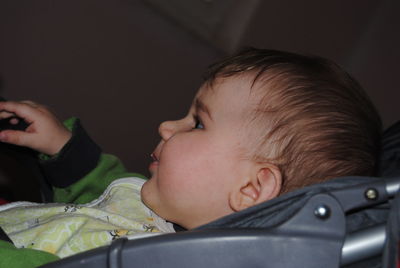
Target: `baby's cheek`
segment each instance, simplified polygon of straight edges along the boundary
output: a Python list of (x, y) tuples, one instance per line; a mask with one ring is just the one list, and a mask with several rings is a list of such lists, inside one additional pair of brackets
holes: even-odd
[(203, 180), (207, 180), (207, 177), (212, 176), (213, 171), (216, 167), (215, 159), (213, 149), (214, 147), (203, 139), (199, 139), (196, 135), (189, 134), (187, 135), (179, 135), (165, 143), (160, 158), (161, 159), (158, 171), (158, 185), (161, 191), (166, 195), (172, 195), (182, 191), (189, 192), (194, 192), (197, 185), (201, 185)]

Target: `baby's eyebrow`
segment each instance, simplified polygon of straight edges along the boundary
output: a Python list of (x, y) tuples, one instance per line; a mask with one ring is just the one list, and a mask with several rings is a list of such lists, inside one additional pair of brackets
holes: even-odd
[(206, 104), (203, 103), (200, 99), (196, 99), (195, 102), (195, 106), (196, 112), (201, 111), (207, 114), (210, 119), (212, 120), (212, 117), (210, 112)]

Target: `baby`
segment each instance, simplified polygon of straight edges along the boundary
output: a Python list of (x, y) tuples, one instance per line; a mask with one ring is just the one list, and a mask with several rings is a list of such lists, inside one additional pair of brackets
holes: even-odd
[[(140, 196), (144, 204), (161, 218), (187, 229), (195, 228), (232, 213), (243, 210), (304, 186), (325, 181), (335, 177), (353, 175), (374, 175), (381, 132), (381, 121), (374, 107), (359, 85), (345, 72), (335, 64), (323, 58), (299, 55), (287, 52), (249, 48), (213, 65), (207, 70), (204, 83), (200, 88), (187, 115), (180, 120), (163, 122), (158, 129), (162, 139), (152, 154), (153, 161), (150, 166), (151, 178), (142, 185)], [(46, 177), (55, 187), (55, 202), (85, 203), (96, 199), (113, 180), (129, 176), (114, 156), (101, 154), (98, 148), (87, 136), (76, 120), (63, 125), (44, 107), (32, 102), (0, 102), (1, 119), (17, 115), (30, 125), (25, 131), (4, 130), (0, 132), (0, 141), (28, 147), (46, 155), (49, 159), (42, 160)], [(11, 119), (11, 123), (17, 124), (18, 119)]]

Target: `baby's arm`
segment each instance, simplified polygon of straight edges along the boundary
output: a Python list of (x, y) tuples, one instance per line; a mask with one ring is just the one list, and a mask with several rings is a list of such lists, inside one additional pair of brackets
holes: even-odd
[(65, 122), (72, 131), (72, 137), (56, 157), (41, 162), (42, 169), (46, 176), (53, 186), (54, 192), (54, 201), (65, 203), (87, 203), (100, 196), (110, 183), (117, 179), (127, 177), (143, 177), (142, 175), (128, 172), (120, 160), (116, 157), (112, 155), (102, 153), (101, 149), (90, 137), (77, 119), (73, 118)]
[(53, 186), (54, 192), (54, 201), (66, 203), (86, 203), (98, 197), (114, 179), (133, 176), (144, 177), (138, 174), (128, 172), (118, 158), (114, 156), (102, 153), (100, 148), (89, 136), (81, 125), (78, 119), (73, 119), (67, 120), (66, 124), (68, 128), (64, 125), (44, 106), (28, 101), (22, 102), (0, 102), (0, 119), (9, 118), (15, 116), (19, 117), (26, 121), (29, 125), (25, 131), (7, 130), (0, 131), (0, 141), (6, 142), (31, 148), (47, 155), (52, 156), (48, 159), (40, 161), (42, 170), (47, 181)]
[(77, 118), (71, 118), (63, 123), (71, 130), (72, 136), (57, 155), (40, 161), (41, 168), (48, 182), (53, 186), (55, 202), (80, 204), (89, 202), (100, 196), (110, 183), (117, 179), (127, 177), (144, 177), (138, 174), (128, 172), (120, 160), (116, 157), (112, 155), (102, 153), (101, 149), (91, 138), (87, 133)]
[[(54, 155), (58, 153), (71, 137), (71, 132), (58, 120), (54, 114), (50, 112), (48, 108), (30, 101), (15, 102), (9, 101), (5, 102), (0, 102), (0, 119), (4, 119), (14, 117), (18, 117), (25, 121), (28, 125), (25, 131), (15, 130), (0, 130), (0, 141), (30, 148), (42, 153), (49, 155)], [(10, 124), (18, 124), (18, 119), (14, 118), (10, 120)]]

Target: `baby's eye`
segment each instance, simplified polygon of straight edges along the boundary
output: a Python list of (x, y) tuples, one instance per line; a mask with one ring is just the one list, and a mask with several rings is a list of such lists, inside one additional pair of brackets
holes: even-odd
[(196, 116), (194, 117), (195, 123), (195, 125), (193, 129), (204, 129), (204, 126), (200, 119)]

